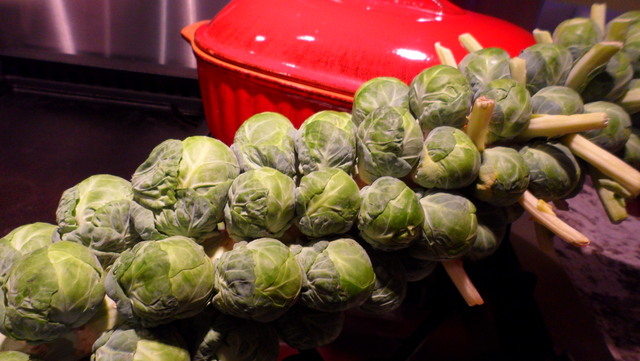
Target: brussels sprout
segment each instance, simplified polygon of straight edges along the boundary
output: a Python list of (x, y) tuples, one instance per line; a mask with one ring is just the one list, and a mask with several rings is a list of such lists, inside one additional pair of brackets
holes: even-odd
[(531, 97), (532, 111), (534, 114), (567, 115), (578, 114), (583, 113), (584, 107), (584, 103), (579, 93), (571, 88), (563, 86), (547, 86), (549, 87), (542, 88)]
[(477, 94), (485, 90), (487, 84), (496, 79), (511, 78), (510, 63), (510, 55), (503, 49), (495, 47), (487, 47), (471, 52), (465, 55), (458, 65), (459, 69), (467, 78), (471, 86), (473, 93)]
[(394, 77), (375, 77), (365, 82), (359, 87), (354, 95), (352, 110), (352, 120), (354, 124), (359, 125), (369, 113), (382, 106), (386, 106), (399, 107), (405, 109), (409, 109), (408, 98), (409, 86), (399, 79)]
[(49, 245), (54, 241), (57, 229), (56, 225), (44, 222), (37, 222), (26, 224), (13, 229), (10, 232), (0, 239), (0, 285), (8, 274), (11, 267), (18, 257)]
[(276, 320), (274, 324), (279, 335), (285, 343), (294, 348), (300, 350), (306, 350), (328, 345), (337, 339), (342, 331), (344, 325), (345, 315), (344, 311), (332, 312), (319, 311), (299, 305), (295, 305), (282, 316)]
[(423, 141), (423, 136), (419, 126), (409, 111), (405, 109), (394, 107), (382, 106), (369, 114), (358, 127), (357, 134), (357, 144), (358, 172), (359, 176), (365, 183), (370, 184), (378, 178), (384, 176), (392, 176), (400, 179), (408, 174), (418, 161)]
[(351, 114), (344, 112), (325, 110), (313, 114), (301, 124), (295, 138), (295, 148), (298, 158), (298, 171), (300, 175), (305, 175), (317, 170), (328, 168), (338, 168), (351, 175), (356, 159), (356, 126), (351, 119)]
[(475, 213), (477, 208), (471, 201), (459, 194), (437, 191), (428, 192), (420, 201), (425, 215), (425, 220), (423, 224), (423, 238), (419, 238), (416, 242), (425, 244), (422, 258), (437, 261), (460, 258), (471, 249), (476, 237), (478, 221)]
[(640, 170), (640, 131), (634, 128), (632, 128), (629, 138), (625, 144), (623, 149), (621, 158), (628, 164), (635, 168), (635, 169)]
[(192, 357), (192, 361), (222, 361), (226, 360), (243, 361), (274, 361), (278, 359), (279, 347), (279, 341), (277, 332), (271, 323), (258, 322), (224, 314), (210, 306), (197, 316), (179, 323), (178, 328), (184, 333), (191, 336), (186, 340), (190, 345)]
[(131, 183), (123, 178), (106, 174), (97, 174), (89, 177), (63, 192), (56, 211), (56, 217), (59, 228), (60, 239), (76, 242), (91, 248), (104, 267), (111, 264), (119, 255), (123, 251), (143, 240), (157, 239), (163, 237), (155, 229), (153, 213), (134, 202)]
[(408, 282), (415, 282), (420, 281), (432, 274), (439, 262), (434, 261), (427, 259), (423, 259), (416, 255), (413, 251), (418, 250), (422, 250), (427, 247), (424, 243), (416, 242), (410, 246), (410, 247), (399, 252), (399, 259), (405, 269)]
[(604, 149), (613, 153), (618, 151), (623, 148), (631, 133), (631, 119), (628, 113), (620, 106), (614, 103), (603, 101), (598, 101), (585, 104), (584, 113), (605, 112), (609, 119), (605, 128), (582, 132), (583, 136)]
[(241, 172), (264, 167), (271, 167), (292, 178), (296, 176), (295, 137), (295, 128), (289, 119), (281, 114), (273, 112), (263, 112), (250, 117), (244, 121), (237, 130), (234, 136), (234, 141), (230, 148), (235, 154)]
[(0, 361), (35, 361), (40, 360), (26, 353), (21, 352), (17, 351), (0, 351)]
[(636, 21), (636, 22), (629, 26), (628, 30), (627, 30), (622, 51), (627, 55), (632, 65), (634, 73), (634, 78), (640, 78), (640, 21)]
[(473, 188), (473, 195), (477, 198), (494, 206), (506, 206), (516, 203), (527, 189), (529, 182), (529, 169), (522, 156), (518, 151), (512, 148), (498, 146), (486, 149), (482, 154), (482, 163), (479, 170), (479, 174)]
[(543, 88), (556, 85), (563, 85), (573, 64), (573, 58), (570, 51), (564, 46), (552, 43), (539, 43), (526, 48), (517, 56), (525, 60), (527, 85), (526, 86), (530, 93), (534, 94)]
[(621, 50), (613, 55), (606, 65), (605, 69), (599, 73), (592, 79), (588, 83), (581, 93), (584, 102), (593, 102), (601, 100), (605, 100), (613, 102), (622, 97), (633, 77), (633, 68), (628, 55)]
[(464, 257), (471, 260), (478, 260), (483, 259), (495, 253), (501, 244), (503, 239), (507, 233), (508, 223), (507, 215), (503, 207), (496, 207), (489, 204), (479, 202), (475, 204), (477, 209), (476, 214), (478, 222), (477, 237), (470, 250)]
[(94, 315), (103, 301), (105, 293), (101, 279), (103, 270), (96, 256), (85, 246), (70, 241), (60, 241), (38, 249), (19, 258), (13, 266), (5, 282), (0, 288), (0, 332), (14, 339), (32, 342), (44, 342), (51, 341), (70, 331), (87, 323)]
[(190, 136), (181, 141), (173, 139), (166, 140), (154, 148), (149, 156), (136, 170), (132, 177), (134, 198), (138, 203), (154, 212), (156, 229), (167, 236), (179, 235), (195, 239), (198, 242), (202, 242), (217, 232), (218, 223), (222, 221), (224, 216), (223, 210), (227, 199), (227, 192), (233, 180), (239, 173), (239, 166), (235, 156), (228, 146), (216, 139), (204, 136)]
[(215, 262), (215, 294), (212, 300), (212, 304), (223, 313), (237, 317), (250, 319), (262, 322), (272, 321), (284, 314), (297, 300), (300, 294), (303, 281), (303, 275), (301, 269), (288, 247), (278, 240), (270, 238), (262, 238), (247, 242), (237, 242), (232, 250), (224, 253)]
[(225, 208), (225, 220), (229, 235), (236, 239), (247, 240), (265, 237), (279, 238), (291, 226), (295, 213), (295, 183), (293, 179), (272, 168), (263, 167), (247, 171), (239, 175), (233, 182), (229, 191), (228, 202)]
[(375, 285), (375, 273), (370, 259), (363, 247), (354, 240), (349, 238), (338, 238), (330, 241), (324, 240), (315, 241), (306, 246), (296, 245), (289, 246), (296, 260), (303, 270), (305, 275), (299, 304), (316, 310), (328, 312), (338, 312), (357, 307), (363, 304), (370, 296)]
[(565, 199), (569, 198), (580, 184), (583, 174), (582, 168), (570, 150), (562, 144), (557, 142), (535, 142), (524, 146), (519, 150), (530, 170), (530, 180), (528, 190), (537, 198), (547, 201), (551, 201)]
[(640, 79), (637, 78), (630, 81), (623, 95), (616, 103), (624, 108), (626, 112), (635, 117), (640, 111)]
[(474, 94), (466, 77), (461, 71), (454, 67), (440, 64), (425, 69), (414, 78), (410, 84), (409, 97), (410, 110), (418, 121), (424, 133), (439, 126), (449, 126), (461, 129), (467, 122), (467, 116), (471, 109)]
[(373, 251), (368, 253), (374, 269), (375, 275), (375, 284), (371, 296), (358, 308), (364, 311), (377, 314), (382, 314), (394, 311), (401, 306), (406, 296), (408, 279), (406, 270), (402, 262), (397, 254), (381, 253)]
[(471, 139), (462, 131), (453, 127), (444, 126), (433, 129), (424, 141), (421, 158), (411, 175), (414, 182), (419, 185), (426, 188), (456, 189), (468, 186), (476, 179), (481, 162), (480, 153)]
[(154, 327), (179, 319), (190, 317), (201, 311), (210, 300), (213, 289), (213, 264), (200, 245), (189, 238), (181, 236), (173, 236), (157, 241), (143, 241), (123, 253), (114, 263), (106, 275), (104, 283), (107, 295), (116, 302), (118, 310), (130, 324), (145, 327)]
[(581, 56), (593, 45), (602, 40), (603, 36), (602, 31), (595, 21), (590, 18), (577, 17), (562, 21), (554, 30), (552, 35), (554, 43), (567, 47), (575, 60)]
[(361, 205), (357, 220), (357, 224), (361, 237), (375, 249), (390, 251), (408, 247), (421, 233), (420, 228), (424, 219), (424, 215), (417, 196), (403, 181), (392, 177), (381, 177), (369, 186), (364, 187), (361, 191)]
[(489, 83), (486, 90), (479, 95), (495, 101), (495, 106), (491, 117), (486, 143), (490, 144), (498, 142), (511, 140), (527, 128), (532, 114), (531, 96), (525, 86), (512, 79), (497, 79)]
[(93, 351), (91, 357), (91, 361), (160, 361), (164, 360), (179, 361), (190, 361), (190, 355), (186, 347), (185, 342), (182, 337), (171, 329), (165, 328), (143, 329), (145, 328), (133, 328), (129, 326), (122, 326), (103, 333), (96, 341), (93, 346)]
[(299, 185), (296, 189), (296, 224), (299, 230), (306, 236), (316, 238), (334, 234), (341, 234), (350, 230), (356, 220), (361, 202), (358, 185), (348, 174), (338, 168), (329, 168), (316, 171), (302, 177)]

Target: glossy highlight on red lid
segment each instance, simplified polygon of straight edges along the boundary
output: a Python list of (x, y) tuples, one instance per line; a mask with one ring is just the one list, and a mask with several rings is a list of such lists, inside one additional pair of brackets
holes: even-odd
[(467, 32), (473, 34), (484, 47), (499, 46), (514, 56), (534, 42), (532, 35), (527, 31), (505, 21), (464, 10), (446, 1), (426, 0), (234, 0), (209, 22), (196, 30), (194, 42), (199, 49), (218, 60), (254, 71), (344, 94), (353, 94), (363, 82), (377, 76), (394, 76), (408, 82), (423, 69), (439, 63), (434, 48), (436, 41), (451, 49), (459, 62), (467, 51), (459, 44), (458, 35)]

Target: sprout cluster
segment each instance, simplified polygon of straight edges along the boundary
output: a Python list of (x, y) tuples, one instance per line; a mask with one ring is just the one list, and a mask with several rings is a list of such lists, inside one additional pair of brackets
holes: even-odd
[[(300, 350), (322, 347), (338, 339), (350, 310), (381, 315), (402, 307), (409, 283), (424, 280), (438, 267), (487, 259), (497, 252), (511, 224), (526, 211), (539, 216), (526, 200), (533, 198), (538, 208), (552, 207), (545, 202), (566, 200), (580, 192), (588, 175), (600, 194), (609, 194), (619, 205), (640, 193), (640, 142), (633, 118), (640, 108), (640, 66), (640, 16), (632, 12), (612, 20), (603, 31), (593, 19), (573, 18), (560, 24), (549, 38), (523, 50), (515, 59), (498, 47), (474, 49), (457, 64), (439, 64), (423, 70), (408, 83), (388, 75), (369, 79), (355, 92), (351, 112), (327, 109), (315, 112), (297, 127), (281, 113), (263, 112), (250, 117), (238, 128), (231, 146), (207, 135), (165, 140), (156, 146), (128, 179), (106, 174), (92, 175), (62, 193), (56, 212), (56, 224), (40, 222), (20, 226), (0, 238), (0, 333), (10, 338), (36, 344), (60, 341), (79, 329), (101, 328), (92, 340), (91, 360), (277, 360), (280, 341)], [(627, 162), (626, 178), (599, 165), (597, 159)], [(622, 44), (605, 58), (601, 52), (605, 36)], [(594, 115), (602, 119), (596, 126), (568, 125)], [(0, 353), (0, 357), (29, 360), (30, 355)], [(562, 128), (550, 133), (534, 133), (543, 127)], [(574, 139), (586, 141), (588, 150), (575, 146)], [(488, 113), (477, 112), (482, 105), (490, 105)], [(483, 120), (479, 136), (472, 131)]]

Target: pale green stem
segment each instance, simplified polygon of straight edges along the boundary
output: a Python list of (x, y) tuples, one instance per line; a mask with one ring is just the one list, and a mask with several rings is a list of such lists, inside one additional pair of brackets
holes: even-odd
[(517, 82), (526, 87), (526, 80), (527, 82), (526, 73), (526, 60), (518, 57), (513, 57), (515, 58), (511, 58), (509, 63), (511, 76)]
[(468, 122), (465, 131), (466, 133), (476, 146), (481, 153), (485, 148), (486, 139), (490, 120), (495, 104), (494, 100), (481, 96), (475, 101), (470, 114), (468, 117)]
[(519, 204), (530, 214), (533, 220), (546, 228), (561, 239), (570, 244), (575, 246), (582, 247), (587, 246), (590, 242), (586, 236), (569, 225), (556, 216), (547, 203), (537, 198), (529, 191), (525, 191), (519, 200)]
[(571, 150), (574, 154), (587, 162), (608, 177), (616, 181), (630, 193), (633, 198), (637, 197), (640, 193), (640, 172), (628, 164), (618, 157), (600, 147), (581, 135), (577, 134), (570, 134), (562, 137), (561, 142)]
[(596, 24), (600, 29), (603, 35), (605, 30), (606, 16), (606, 3), (595, 3), (591, 5), (590, 13), (590, 17)]
[(516, 137), (516, 141), (526, 141), (538, 137), (553, 138), (572, 133), (576, 133), (596, 129), (601, 129), (606, 127), (609, 119), (607, 113), (601, 112), (566, 115), (557, 115), (535, 114), (531, 117), (528, 127)]
[(549, 31), (545, 30), (538, 29), (534, 29), (532, 33), (537, 44), (540, 44), (553, 43), (553, 39), (551, 34)]
[(616, 53), (621, 49), (623, 44), (620, 42), (601, 42), (596, 44), (592, 47), (581, 57), (577, 61), (570, 71), (564, 85), (579, 92), (585, 87), (592, 77), (596, 75), (598, 70), (603, 68), (611, 58)]
[(436, 54), (437, 54), (441, 64), (448, 65), (452, 66), (457, 68), (457, 63), (453, 55), (452, 51), (448, 48), (441, 45), (440, 42), (436, 42), (435, 45)]
[(464, 33), (459, 36), (459, 40), (462, 46), (470, 53), (479, 50), (480, 50), (484, 47), (469, 33)]

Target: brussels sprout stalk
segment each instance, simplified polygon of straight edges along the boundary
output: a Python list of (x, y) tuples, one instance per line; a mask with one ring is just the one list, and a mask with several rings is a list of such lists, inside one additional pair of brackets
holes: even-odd
[(452, 259), (450, 260), (443, 260), (442, 264), (454, 284), (469, 306), (483, 305), (484, 301), (464, 269), (462, 259)]
[(592, 47), (580, 58), (576, 62), (569, 73), (566, 81), (564, 85), (580, 92), (588, 83), (593, 77), (603, 70), (605, 66), (611, 58), (616, 53), (621, 49), (623, 44), (619, 42), (604, 41), (596, 44)]
[(553, 39), (551, 34), (549, 31), (545, 30), (538, 29), (534, 29), (532, 33), (536, 43), (539, 44), (548, 44), (553, 43)]
[(640, 111), (640, 87), (635, 87), (629, 89), (624, 95), (617, 103), (617, 104), (621, 106), (630, 114), (634, 114)]
[(603, 149), (579, 134), (570, 134), (562, 137), (561, 142), (566, 146), (577, 156), (581, 158), (596, 168), (605, 175), (617, 182), (623, 187), (635, 198), (640, 194), (640, 172), (629, 165), (613, 154)]
[(597, 194), (607, 215), (612, 223), (619, 223), (628, 218), (628, 213), (626, 207), (626, 199), (630, 195), (617, 182), (613, 181), (597, 169), (593, 167), (589, 167), (588, 170)]
[(528, 127), (516, 137), (517, 140), (524, 141), (535, 138), (540, 137), (552, 138), (572, 133), (576, 133), (594, 129), (601, 129), (606, 127), (608, 123), (608, 117), (606, 113), (602, 112), (596, 112), (592, 113), (565, 115), (533, 114)]
[(605, 29), (606, 15), (606, 3), (594, 3), (590, 9), (590, 18), (595, 22), (603, 33)]
[(466, 133), (476, 146), (481, 153), (484, 150), (486, 141), (488, 127), (495, 104), (494, 100), (481, 96), (475, 102), (469, 117), (469, 121), (466, 129)]
[(483, 48), (481, 44), (475, 39), (472, 34), (468, 33), (464, 33), (459, 36), (459, 40), (462, 46), (470, 53), (479, 50)]
[(448, 48), (441, 45), (440, 42), (436, 42), (435, 47), (436, 53), (441, 63), (445, 65), (449, 65), (455, 67), (457, 67), (457, 63), (453, 55), (452, 51)]
[(544, 226), (546, 228), (571, 245), (582, 247), (587, 246), (590, 242), (586, 236), (570, 226), (555, 215), (550, 205), (534, 196), (530, 191), (526, 191), (520, 199), (519, 202), (522, 207), (532, 216), (533, 220)]
[(511, 75), (514, 80), (521, 84), (526, 86), (526, 80), (527, 82), (526, 73), (527, 72), (526, 65), (526, 59), (518, 57), (515, 57), (510, 59), (509, 63)]
[(605, 37), (605, 41), (619, 41), (624, 42), (629, 25), (631, 25), (631, 19), (620, 19), (616, 18), (609, 23)]

